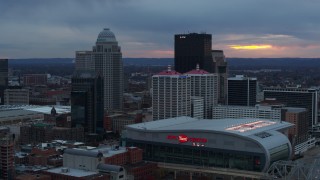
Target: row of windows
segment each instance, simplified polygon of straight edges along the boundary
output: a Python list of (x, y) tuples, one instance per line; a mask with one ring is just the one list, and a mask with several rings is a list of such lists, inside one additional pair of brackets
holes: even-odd
[(203, 166), (207, 166), (238, 169), (245, 170), (261, 171), (264, 168), (265, 158), (263, 154), (259, 154), (249, 153), (230, 151), (231, 152), (225, 151), (212, 149), (208, 149), (197, 147), (191, 148), (187, 147), (175, 146), (156, 145), (152, 144), (146, 144), (135, 142), (131, 142), (127, 142), (127, 146), (136, 146), (144, 150), (143, 155), (144, 159), (154, 161), (162, 162), (183, 164)]

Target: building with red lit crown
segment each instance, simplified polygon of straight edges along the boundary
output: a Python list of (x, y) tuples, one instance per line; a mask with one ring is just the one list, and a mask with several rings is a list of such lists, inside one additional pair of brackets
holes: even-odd
[(176, 71), (173, 70), (172, 71), (170, 65), (167, 70), (159, 73), (153, 76), (152, 77), (152, 100), (153, 116), (153, 120), (157, 120), (169, 118), (173, 117), (186, 116), (191, 116), (191, 86), (190, 77), (183, 75)]
[(149, 161), (198, 166), (226, 168), (253, 171), (266, 171), (273, 162), (280, 160), (287, 160), (291, 158), (292, 154), (292, 146), (287, 136), (288, 130), (293, 124), (286, 122), (277, 122), (264, 119), (242, 118), (244, 119), (219, 119), (215, 120), (209, 119), (197, 119), (189, 117), (178, 117), (168, 119), (128, 125), (122, 135), (122, 144), (128, 147), (134, 146), (143, 149), (143, 159)]
[(204, 113), (203, 117), (206, 119), (211, 119), (212, 117), (212, 107), (218, 103), (218, 78), (217, 74), (210, 73), (206, 71), (199, 68), (199, 65), (197, 65), (196, 69), (190, 71), (185, 73), (185, 75), (189, 76), (191, 80), (191, 96), (195, 96), (202, 97), (204, 100), (204, 106), (203, 104), (204, 109)]

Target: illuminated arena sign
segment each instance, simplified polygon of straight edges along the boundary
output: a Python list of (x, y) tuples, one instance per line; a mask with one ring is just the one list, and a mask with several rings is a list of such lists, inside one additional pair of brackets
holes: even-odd
[(180, 144), (181, 143), (191, 142), (194, 143), (207, 143), (207, 139), (205, 138), (199, 138), (189, 137), (186, 135), (182, 134), (178, 136), (174, 135), (168, 135), (167, 138), (169, 140), (178, 140)]

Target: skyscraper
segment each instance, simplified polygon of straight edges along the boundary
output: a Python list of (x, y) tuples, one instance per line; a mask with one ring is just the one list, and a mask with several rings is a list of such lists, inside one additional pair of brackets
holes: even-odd
[(204, 111), (203, 117), (207, 119), (211, 119), (212, 117), (212, 107), (217, 104), (218, 100), (218, 78), (217, 74), (210, 73), (204, 70), (201, 70), (197, 64), (196, 69), (194, 69), (184, 74), (191, 78), (191, 96), (195, 96), (202, 97), (204, 103), (203, 107), (204, 107), (203, 113)]
[(104, 109), (109, 110), (121, 110), (123, 107), (123, 68), (121, 48), (120, 48), (113, 32), (111, 32), (109, 28), (105, 28), (99, 34), (95, 45), (92, 51), (76, 51), (76, 70), (93, 70), (97, 73), (101, 74), (103, 79), (104, 93), (103, 97), (104, 99)]
[(306, 108), (308, 112), (308, 118), (309, 129), (312, 129), (313, 126), (318, 124), (318, 90), (316, 89), (291, 88), (290, 88), (266, 88), (263, 90), (264, 94), (264, 98), (274, 98), (278, 101), (289, 107)]
[(257, 79), (255, 78), (246, 77), (242, 75), (237, 75), (234, 77), (228, 78), (228, 105), (248, 106), (255, 106), (256, 102), (256, 95)]
[(14, 175), (14, 144), (13, 135), (11, 134), (7, 134), (2, 137), (0, 137), (0, 179), (13, 179)]
[(7, 88), (8, 84), (8, 59), (0, 59), (0, 105), (3, 104), (4, 104), (4, 90)]
[(227, 64), (224, 54), (222, 50), (212, 50), (212, 55), (214, 66), (214, 71), (218, 76), (218, 102), (221, 104), (226, 104), (227, 94), (228, 71)]
[(157, 120), (169, 118), (173, 117), (186, 116), (191, 116), (191, 88), (190, 77), (182, 75), (168, 67), (168, 70), (160, 72), (156, 75), (152, 76), (152, 98), (153, 116), (153, 120)]
[(71, 104), (72, 127), (83, 127), (86, 133), (98, 133), (103, 132), (103, 120), (104, 116), (103, 105), (103, 79), (93, 71), (76, 71), (72, 78)]
[(202, 34), (194, 33), (188, 34), (179, 34), (175, 35), (175, 42), (174, 46), (175, 70), (180, 73), (184, 73), (190, 71), (199, 63), (200, 68), (205, 70), (211, 73), (214, 73), (214, 68), (211, 51), (212, 43), (212, 38), (211, 34), (207, 34), (203, 33)]

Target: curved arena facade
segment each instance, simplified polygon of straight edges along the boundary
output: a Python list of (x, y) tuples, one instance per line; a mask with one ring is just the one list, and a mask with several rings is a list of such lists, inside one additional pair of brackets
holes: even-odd
[(286, 122), (278, 122), (262, 119), (230, 119), (208, 120), (200, 120), (188, 117), (177, 117), (168, 119), (130, 125), (128, 125), (122, 135), (122, 145), (127, 147), (134, 146), (138, 147), (144, 150), (143, 155), (144, 159), (150, 161), (180, 164), (184, 164), (198, 166), (228, 168), (255, 171), (266, 171), (273, 162), (280, 160), (289, 160), (292, 154), (292, 148), (287, 136), (287, 130), (294, 125)]

